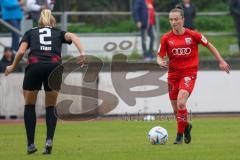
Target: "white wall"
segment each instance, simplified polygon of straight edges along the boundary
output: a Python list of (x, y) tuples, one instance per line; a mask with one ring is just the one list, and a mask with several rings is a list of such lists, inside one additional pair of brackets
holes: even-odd
[[(131, 36), (125, 36), (121, 37), (78, 37), (81, 39), (81, 43), (85, 46), (83, 47), (86, 48), (85, 52), (89, 55), (94, 55), (98, 56), (107, 57), (111, 58), (113, 54), (114, 54), (117, 52), (128, 54), (132, 52), (134, 50), (141, 52), (141, 38), (138, 36), (135, 37)], [(113, 42), (117, 44), (118, 46), (123, 40), (127, 40), (132, 42), (132, 46), (127, 50), (123, 51), (119, 49), (119, 45), (114, 51), (110, 52), (108, 52), (104, 51), (104, 45), (108, 43), (109, 42)], [(79, 54), (78, 50), (77, 49), (74, 45), (75, 44), (70, 44), (72, 45), (67, 45), (68, 49), (68, 54), (70, 54), (74, 56), (78, 56)], [(1, 37), (0, 40), (0, 42), (7, 46), (11, 46), (11, 38), (9, 37)], [(0, 47), (0, 57), (2, 57), (3, 49), (3, 47)]]
[[(232, 71), (229, 75), (221, 71), (199, 71), (198, 76), (194, 90), (187, 104), (188, 109), (192, 110), (192, 112), (240, 112), (239, 89), (240, 91), (240, 71)], [(140, 113), (164, 112), (172, 112), (171, 105), (167, 94), (158, 97), (146, 98), (141, 98), (137, 99), (137, 103), (134, 107), (130, 107), (123, 101), (121, 99), (117, 108), (111, 112), (112, 114), (123, 113), (127, 112), (130, 113), (138, 113), (140, 110)], [(110, 75), (107, 73), (101, 73), (100, 76), (100, 89), (104, 90), (108, 90), (115, 94), (117, 93), (112, 89), (112, 84), (110, 84)], [(167, 76), (166, 74), (160, 79), (167, 81)], [(145, 87), (146, 91), (149, 87)]]
[[(223, 72), (219, 71), (199, 71), (198, 78), (194, 90), (188, 102), (188, 108), (192, 110), (192, 112), (240, 112), (240, 103), (239, 99), (240, 83), (240, 71), (233, 71), (228, 75)], [(109, 72), (100, 72), (99, 90), (103, 90), (111, 93), (117, 96), (119, 100), (119, 103), (117, 107), (108, 114), (140, 113), (151, 113), (160, 111), (164, 113), (168, 112), (172, 112), (171, 106), (167, 94), (162, 96), (147, 98), (138, 98), (135, 106), (128, 106), (117, 94), (112, 84), (111, 76)], [(0, 78), (0, 115), (17, 115), (22, 116), (23, 110), (24, 102), (22, 94), (22, 89), (23, 73), (15, 73), (5, 78), (1, 73)], [(81, 82), (82, 74), (74, 74), (74, 76), (69, 76), (66, 83), (81, 86)], [(44, 95), (41, 90), (38, 100), (37, 105), (37, 111), (38, 115), (44, 113)], [(131, 72), (131, 77), (137, 76), (146, 72)], [(68, 97), (73, 98), (73, 96), (65, 95), (61, 95), (60, 100)], [(74, 99), (76, 101), (81, 102), (81, 96), (75, 96)], [(144, 91), (150, 88), (147, 86), (138, 89)], [(166, 82), (166, 75), (160, 78)]]

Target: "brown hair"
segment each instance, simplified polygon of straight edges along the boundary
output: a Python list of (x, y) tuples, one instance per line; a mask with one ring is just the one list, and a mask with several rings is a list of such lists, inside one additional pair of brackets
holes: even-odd
[(184, 12), (181, 6), (179, 5), (175, 5), (177, 6), (170, 11), (171, 12), (179, 12), (183, 19), (184, 17)]
[(38, 24), (40, 27), (50, 26), (52, 27), (56, 27), (56, 21), (54, 17), (52, 15), (50, 10), (49, 9), (45, 9), (41, 11), (41, 14), (39, 19)]

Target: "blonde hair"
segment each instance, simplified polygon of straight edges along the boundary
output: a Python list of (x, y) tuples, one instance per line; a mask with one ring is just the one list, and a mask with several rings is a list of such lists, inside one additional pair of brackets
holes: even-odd
[(41, 13), (38, 23), (39, 26), (42, 27), (48, 26), (55, 27), (56, 25), (56, 21), (54, 17), (52, 15), (50, 10), (49, 9), (45, 9), (41, 11)]

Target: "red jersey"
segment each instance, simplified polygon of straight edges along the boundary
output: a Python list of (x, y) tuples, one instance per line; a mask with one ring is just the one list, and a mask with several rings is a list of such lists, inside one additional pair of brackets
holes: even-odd
[(201, 34), (195, 31), (186, 28), (184, 34), (180, 35), (177, 35), (172, 32), (174, 31), (171, 31), (163, 35), (162, 39), (161, 37), (160, 47), (158, 51), (158, 55), (161, 57), (165, 57), (167, 55), (169, 59), (169, 76), (173, 76), (178, 74), (180, 71), (180, 73), (188, 71), (196, 71), (197, 73), (198, 67), (198, 60), (199, 62), (198, 53), (198, 44), (200, 43), (204, 46), (208, 46), (208, 42), (206, 38)]
[(155, 23), (155, 12), (153, 4), (153, 0), (145, 0), (148, 10), (148, 24), (150, 25), (154, 25)]

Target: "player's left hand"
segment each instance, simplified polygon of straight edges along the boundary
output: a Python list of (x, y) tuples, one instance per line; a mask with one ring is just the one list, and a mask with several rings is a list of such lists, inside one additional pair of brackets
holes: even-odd
[(227, 73), (230, 73), (230, 68), (229, 64), (225, 61), (221, 61), (219, 64), (219, 68)]
[(81, 55), (81, 57), (80, 55), (77, 61), (77, 62), (80, 66), (82, 69), (85, 65), (86, 67), (87, 60), (85, 56), (83, 55)]

